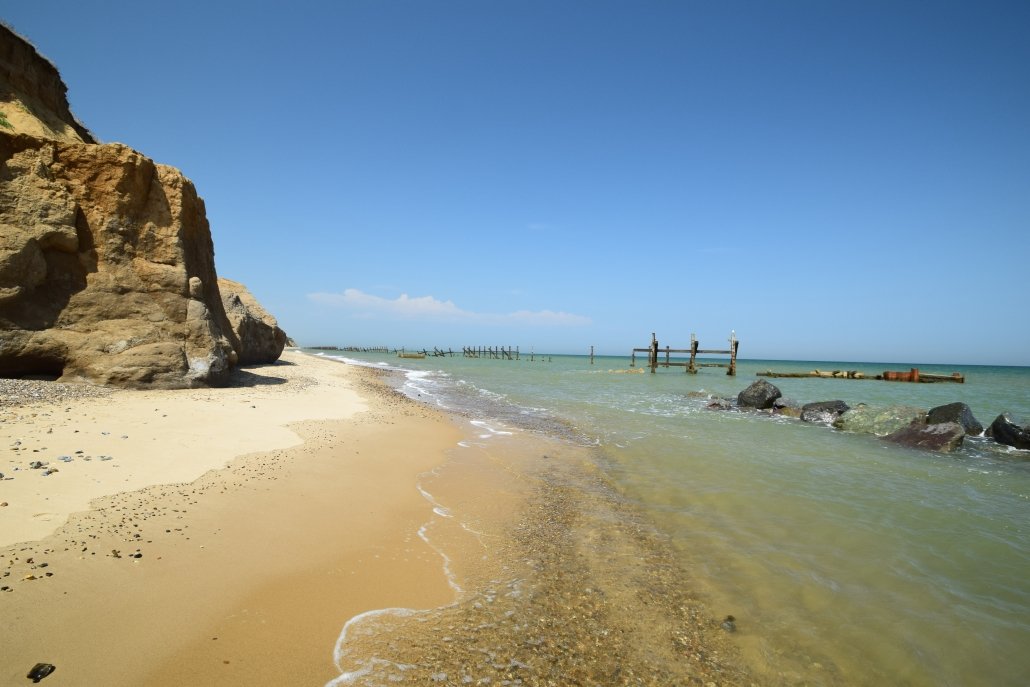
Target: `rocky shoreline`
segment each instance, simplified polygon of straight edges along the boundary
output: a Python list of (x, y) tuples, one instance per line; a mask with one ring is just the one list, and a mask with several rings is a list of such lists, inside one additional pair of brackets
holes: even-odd
[(764, 380), (758, 380), (740, 392), (736, 398), (712, 397), (707, 407), (714, 410), (742, 410), (795, 418), (803, 422), (822, 424), (844, 431), (874, 434), (887, 441), (910, 447), (940, 452), (951, 452), (961, 447), (966, 437), (985, 437), (999, 444), (1022, 450), (1030, 450), (1030, 423), (1016, 419), (1008, 413), (1001, 413), (986, 429), (974, 416), (968, 405), (962, 402), (955, 402), (928, 409), (899, 405), (875, 407), (860, 403), (853, 407), (840, 399), (803, 404), (784, 398), (779, 388)]

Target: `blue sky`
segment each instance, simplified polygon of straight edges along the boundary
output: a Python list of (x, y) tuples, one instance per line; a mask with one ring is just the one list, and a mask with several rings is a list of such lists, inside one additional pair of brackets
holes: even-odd
[(742, 357), (1030, 365), (1030, 2), (837, 2), (821, 0), (698, 2), (369, 1), (315, 2), (34, 2), (3, 6), (0, 16), (58, 65), (67, 83), (73, 112), (105, 142), (121, 141), (191, 177), (207, 204), (219, 274), (244, 282), (301, 344), (421, 346), (504, 345), (553, 352), (625, 354), (657, 332), (663, 344), (686, 346), (691, 332), (713, 347), (736, 329)]

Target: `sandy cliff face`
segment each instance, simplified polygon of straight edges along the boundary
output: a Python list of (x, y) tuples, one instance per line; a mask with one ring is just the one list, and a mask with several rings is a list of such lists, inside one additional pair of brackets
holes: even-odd
[(0, 23), (0, 114), (0, 129), (13, 133), (24, 133), (38, 137), (64, 141), (94, 143), (93, 135), (72, 115), (67, 99), (67, 88), (55, 66), (39, 54), (32, 45)]
[(212, 242), (202, 202), (190, 181), (175, 169), (157, 164), (125, 146), (65, 143), (0, 133), (0, 327), (4, 330), (0, 348), (0, 375), (47, 374), (126, 386), (178, 387), (222, 383), (236, 359), (217, 283)]
[[(71, 115), (58, 72), (20, 37), (0, 26), (0, 111), (7, 115), (0, 123), (0, 376), (42, 375), (130, 387), (168, 388), (223, 384), (240, 356), (241, 342), (227, 318), (215, 271), (213, 243), (203, 204), (191, 182), (174, 168), (158, 164), (122, 144), (99, 145)], [(272, 357), (267, 346), (258, 346), (262, 363), (277, 359), (281, 344)], [(275, 331), (266, 326), (261, 335), (274, 339)]]

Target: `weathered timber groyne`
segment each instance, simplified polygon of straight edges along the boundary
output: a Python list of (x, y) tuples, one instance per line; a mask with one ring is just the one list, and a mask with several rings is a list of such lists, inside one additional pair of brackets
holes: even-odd
[[(691, 344), (689, 349), (673, 349), (667, 346), (663, 349), (659, 347), (655, 333), (652, 333), (651, 345), (646, 348), (633, 348), (631, 354), (631, 367), (636, 367), (636, 353), (642, 352), (647, 354), (647, 365), (654, 374), (659, 366), (666, 368), (680, 366), (684, 367), (687, 373), (696, 374), (699, 368), (706, 367), (718, 367), (727, 368), (726, 375), (735, 377), (736, 371), (736, 361), (739, 342), (736, 338), (735, 331), (731, 331), (728, 349), (700, 349), (698, 341), (695, 334), (691, 333)], [(698, 354), (711, 355), (729, 355), (729, 362), (697, 362)], [(689, 353), (689, 360), (674, 361), (670, 356), (675, 353)], [(659, 358), (664, 352), (664, 361)]]

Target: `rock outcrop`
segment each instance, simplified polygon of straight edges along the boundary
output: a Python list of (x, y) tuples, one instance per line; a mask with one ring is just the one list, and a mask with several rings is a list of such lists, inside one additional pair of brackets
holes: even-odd
[[(242, 346), (253, 361), (272, 361), (280, 351), (248, 333), (243, 347), (226, 317), (215, 268), (213, 243), (203, 203), (192, 184), (179, 170), (160, 164), (121, 144), (99, 144), (72, 115), (65, 96), (67, 90), (54, 66), (38, 55), (32, 46), (5, 27), (0, 30), (0, 206), (0, 377), (42, 376), (135, 388), (173, 388), (224, 384)], [(256, 302), (246, 308), (253, 322), (271, 321), (269, 339), (286, 338)]]
[(236, 359), (218, 289), (212, 241), (203, 203), (189, 180), (173, 168), (157, 164), (125, 146), (66, 143), (0, 132), (0, 328), (4, 333), (0, 348), (0, 376), (42, 375), (130, 387), (181, 387), (223, 384)]
[(236, 339), (238, 343), (235, 347), (241, 364), (255, 364), (270, 363), (277, 360), (287, 342), (287, 335), (278, 325), (276, 319), (264, 309), (243, 284), (224, 278), (218, 278), (218, 284), (223, 306)]

